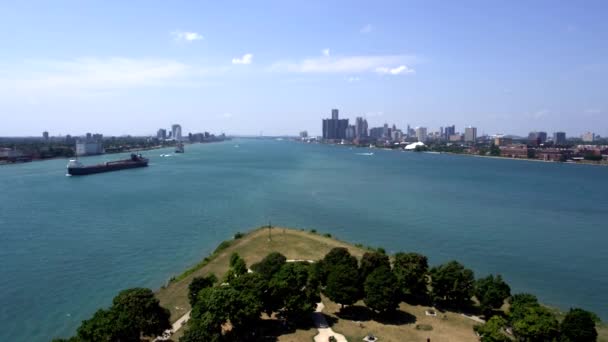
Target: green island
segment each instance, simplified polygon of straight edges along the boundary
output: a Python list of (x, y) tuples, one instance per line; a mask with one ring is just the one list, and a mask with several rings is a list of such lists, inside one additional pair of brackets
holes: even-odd
[(532, 294), (512, 294), (508, 285), (499, 275), (475, 279), (473, 271), (455, 261), (429, 268), (426, 256), (414, 253), (387, 255), (383, 249), (349, 244), (326, 234), (309, 231), (275, 227), (261, 227), (246, 234), (236, 233), (233, 239), (222, 242), (212, 254), (180, 275), (173, 278), (157, 292), (139, 288), (122, 291), (108, 309), (101, 309), (79, 327), (76, 336), (52, 341), (184, 341), (361, 341), (365, 339), (383, 341), (608, 341), (608, 329), (594, 314), (581, 309), (572, 309), (565, 313), (542, 305)]

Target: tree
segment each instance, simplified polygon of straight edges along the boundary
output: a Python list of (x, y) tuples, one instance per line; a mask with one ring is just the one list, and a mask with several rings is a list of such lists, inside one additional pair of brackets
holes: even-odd
[(341, 247), (336, 247), (331, 250), (325, 256), (318, 264), (317, 273), (320, 279), (322, 284), (325, 285), (328, 280), (328, 277), (332, 269), (338, 266), (342, 265), (346, 267), (351, 268), (358, 269), (358, 262), (356, 258), (349, 253), (348, 249)]
[(134, 288), (120, 292), (113, 300), (113, 305), (111, 309), (113, 313), (113, 320), (112, 324), (116, 327), (120, 340), (138, 340), (140, 335), (149, 336), (156, 336), (162, 334), (164, 330), (171, 328), (169, 311), (159, 305), (159, 301), (150, 289), (142, 288)]
[(313, 312), (316, 307), (316, 303), (320, 301), (318, 283), (312, 281), (310, 270), (311, 266), (307, 263), (296, 262), (294, 263), (286, 263), (281, 268), (273, 277), (269, 284), (271, 293), (271, 297), (277, 301), (277, 308), (281, 308), (287, 317), (298, 319), (307, 318), (309, 314)]
[(501, 155), (501, 151), (499, 147), (494, 144), (492, 144), (490, 148), (490, 155), (493, 156), (499, 156)]
[(505, 299), (510, 296), (510, 286), (504, 281), (500, 275), (494, 276), (489, 274), (487, 277), (476, 280), (474, 293), (480, 304), (481, 308), (487, 318), (492, 310), (500, 308), (503, 304)]
[(387, 255), (379, 252), (365, 252), (362, 258), (359, 269), (360, 279), (363, 284), (368, 276), (374, 271), (378, 268), (383, 267), (388, 267), (390, 270), (390, 263), (389, 259)]
[(135, 288), (121, 291), (113, 300), (113, 304), (109, 310), (98, 310), (91, 319), (83, 321), (82, 325), (77, 329), (78, 338), (84, 341), (139, 341), (140, 335), (151, 336), (161, 335), (163, 331), (171, 327), (169, 320), (169, 311), (161, 307), (158, 301), (151, 290), (142, 288)]
[(526, 293), (520, 293), (512, 296), (510, 300), (509, 317), (510, 322), (512, 323), (523, 318), (525, 315), (528, 307), (535, 307), (540, 306), (538, 299), (534, 295)]
[(428, 264), (427, 257), (416, 253), (396, 253), (393, 266), (393, 271), (397, 279), (397, 283), (404, 298), (426, 298), (428, 293), (427, 286)]
[(527, 306), (522, 318), (518, 319), (512, 323), (514, 333), (520, 341), (532, 342), (535, 341), (552, 341), (558, 337), (559, 329), (558, 323), (553, 314), (543, 307), (539, 306)]
[(224, 278), (226, 282), (230, 282), (233, 279), (248, 272), (248, 270), (245, 262), (237, 253), (233, 253), (230, 258), (229, 266), (230, 267)]
[(469, 269), (467, 269), (461, 264), (456, 261), (451, 261), (447, 263), (436, 267), (430, 270), (431, 277), (432, 291), (434, 299), (443, 302), (448, 305), (459, 307), (469, 304), (474, 288), (474, 273)]
[(598, 334), (595, 325), (596, 316), (592, 313), (579, 308), (575, 308), (569, 310), (561, 324), (560, 328), (561, 332), (561, 341), (566, 342), (588, 341), (593, 342), (597, 340)]
[(282, 266), (286, 263), (286, 257), (280, 253), (276, 252), (272, 252), (259, 262), (251, 266), (251, 269), (255, 272), (261, 275), (267, 279), (271, 279), (274, 274), (280, 270)]
[(332, 267), (327, 277), (327, 283), (324, 292), (331, 300), (340, 304), (343, 308), (343, 305), (350, 305), (356, 302), (360, 297), (360, 292), (358, 272), (357, 268), (350, 264), (339, 264)]
[(486, 324), (475, 326), (474, 329), (480, 336), (480, 342), (509, 342), (512, 340), (506, 336), (501, 330), (506, 326), (507, 323), (505, 319), (499, 316), (494, 316), (485, 323)]
[(373, 271), (367, 278), (364, 283), (365, 296), (364, 301), (367, 306), (371, 309), (381, 313), (393, 311), (398, 307), (399, 301), (399, 296), (396, 277), (388, 266), (380, 266)]
[(194, 277), (189, 286), (189, 291), (188, 295), (189, 301), (191, 306), (194, 306), (194, 302), (195, 302), (198, 294), (203, 288), (212, 287), (217, 281), (217, 277), (213, 274), (203, 277)]

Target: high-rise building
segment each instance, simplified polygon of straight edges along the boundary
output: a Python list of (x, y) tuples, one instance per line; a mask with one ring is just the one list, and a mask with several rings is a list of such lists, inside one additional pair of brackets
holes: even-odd
[(427, 128), (425, 127), (416, 127), (416, 136), (419, 142), (425, 142), (427, 139), (428, 134), (427, 133)]
[(547, 139), (547, 133), (545, 132), (530, 132), (528, 138), (529, 144), (538, 146), (545, 143)]
[(477, 128), (475, 127), (470, 126), (465, 128), (465, 142), (476, 142), (477, 136)]
[(581, 137), (581, 138), (583, 141), (584, 142), (593, 142), (595, 139), (595, 134), (592, 132), (585, 132)]
[(368, 127), (367, 120), (361, 117), (357, 117), (356, 120), (355, 128), (356, 132), (356, 138), (361, 139), (359, 138), (364, 138), (368, 136)]
[(308, 135), (307, 131), (301, 131), (299, 134), (300, 138), (304, 139), (308, 137)]
[(356, 136), (356, 127), (353, 125), (348, 125), (346, 130), (345, 133), (345, 139), (350, 140), (354, 140)]
[(323, 119), (322, 122), (323, 135), (323, 139), (346, 139), (346, 130), (348, 126), (348, 119), (339, 119), (338, 113), (338, 109), (332, 109), (332, 119)]
[(48, 131), (44, 131), (42, 135), (44, 140), (48, 140), (49, 139), (49, 135)]
[(382, 138), (383, 133), (384, 129), (383, 127), (374, 127), (369, 130), (369, 135), (371, 138), (378, 139)]
[(442, 137), (443, 140), (448, 141), (450, 140), (450, 136), (455, 135), (455, 125), (451, 125), (453, 126), (448, 126), (444, 128), (443, 132)]
[(163, 140), (167, 139), (167, 132), (166, 130), (161, 128), (157, 132), (157, 138), (161, 140)]
[(177, 124), (173, 124), (175, 125), (172, 125), (172, 136), (174, 140), (181, 141), (182, 139), (182, 130), (181, 125)]
[(566, 137), (566, 133), (564, 132), (555, 132), (553, 135), (553, 144), (556, 145), (566, 145), (567, 142)]

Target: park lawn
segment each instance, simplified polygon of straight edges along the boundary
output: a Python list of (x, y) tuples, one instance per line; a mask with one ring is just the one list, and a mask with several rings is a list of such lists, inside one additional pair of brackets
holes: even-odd
[(272, 252), (282, 253), (288, 259), (319, 260), (334, 247), (344, 247), (349, 249), (350, 253), (360, 258), (365, 250), (335, 239), (306, 231), (284, 228), (272, 228), (270, 241), (268, 228), (260, 228), (247, 233), (240, 239), (232, 240), (231, 246), (223, 250), (202, 268), (198, 269), (181, 280), (170, 282), (167, 286), (160, 289), (156, 294), (162, 306), (170, 310), (171, 314), (171, 322), (174, 322), (190, 310), (190, 306), (188, 302), (188, 286), (194, 277), (207, 275), (213, 273), (220, 279), (224, 276), (228, 269), (230, 255), (234, 252), (238, 253), (246, 262), (248, 266), (259, 261)]
[[(335, 332), (343, 334), (350, 341), (361, 341), (367, 334), (371, 333), (381, 341), (391, 342), (410, 341), (426, 341), (428, 337), (432, 341), (442, 341), (453, 342), (478, 340), (473, 330), (473, 326), (480, 324), (457, 313), (436, 311), (438, 316), (425, 316), (425, 310), (432, 309), (424, 306), (401, 303), (397, 314), (387, 320), (377, 320), (365, 307), (361, 300), (350, 308), (346, 307), (340, 314), (340, 306), (323, 296), (324, 312), (330, 325), (333, 323), (332, 328)], [(428, 331), (415, 329), (417, 325), (432, 325), (432, 330)], [(358, 313), (350, 316), (350, 312)]]

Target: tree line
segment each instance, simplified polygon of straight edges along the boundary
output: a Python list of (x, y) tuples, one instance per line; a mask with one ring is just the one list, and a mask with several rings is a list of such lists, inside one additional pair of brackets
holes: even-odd
[[(215, 341), (250, 341), (263, 340), (262, 315), (274, 316), (287, 325), (297, 326), (308, 323), (322, 293), (342, 308), (361, 301), (379, 318), (390, 317), (397, 312), (401, 302), (419, 304), (460, 311), (478, 311), (487, 322), (474, 328), (482, 342), (531, 341), (597, 341), (597, 333), (595, 325), (598, 319), (593, 313), (580, 309), (571, 309), (560, 323), (554, 313), (539, 303), (536, 297), (530, 294), (512, 294), (509, 286), (500, 275), (491, 275), (476, 279), (473, 271), (455, 260), (430, 268), (427, 257), (417, 253), (397, 253), (391, 258), (382, 250), (365, 252), (360, 261), (345, 248), (333, 248), (318, 262), (288, 262), (282, 254), (274, 252), (249, 268), (238, 254), (231, 254), (228, 271), (220, 281), (214, 274), (203, 277), (194, 277), (189, 286), (188, 298), (192, 309), (191, 316), (181, 342)], [(121, 292), (108, 310), (99, 310), (91, 319), (84, 321), (73, 338), (59, 341), (139, 341), (142, 336), (156, 336), (169, 327), (169, 312), (160, 306), (149, 289), (132, 289)], [(500, 310), (507, 302), (508, 310)]]

